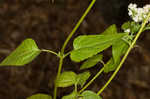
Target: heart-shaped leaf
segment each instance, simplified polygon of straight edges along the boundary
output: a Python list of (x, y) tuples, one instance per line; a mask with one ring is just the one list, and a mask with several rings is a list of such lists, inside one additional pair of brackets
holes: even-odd
[(16, 47), (16, 50), (11, 53), (6, 59), (4, 59), (0, 65), (1, 66), (10, 65), (14, 65), (19, 66), (27, 64), (33, 60), (33, 59), (39, 55), (41, 51), (40, 50), (37, 46), (34, 40), (30, 39), (26, 39), (26, 41), (25, 39), (17, 49)]

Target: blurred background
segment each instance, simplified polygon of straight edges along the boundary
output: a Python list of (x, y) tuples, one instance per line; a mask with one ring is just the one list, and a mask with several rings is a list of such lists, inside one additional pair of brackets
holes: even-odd
[[(31, 38), (35, 40), (40, 48), (50, 49), (57, 52), (59, 51), (65, 39), (71, 31), (91, 1), (92, 0), (54, 0), (53, 5), (51, 0), (0, 0), (0, 59), (1, 61), (13, 51), (23, 40), (27, 38)], [(45, 53), (43, 53), (39, 56), (31, 63), (22, 67), (0, 67), (0, 99), (25, 99), (33, 94), (41, 92), (44, 93), (48, 93), (52, 95), (53, 91), (53, 81), (55, 77), (57, 71), (58, 61), (59, 59), (53, 55)], [(150, 32), (146, 30), (141, 36), (137, 43), (137, 47), (134, 48), (130, 54), (123, 67), (115, 78), (108, 87), (101, 95), (105, 99), (150, 99), (150, 36)], [(150, 3), (150, 0), (97, 0), (95, 5), (82, 24), (73, 38), (77, 37), (78, 35), (89, 34), (98, 34), (104, 31), (109, 25), (115, 24), (119, 27), (125, 21), (129, 20), (127, 8), (129, 3), (135, 3), (141, 6), (145, 5)], [(94, 91), (98, 91), (106, 82), (112, 73), (107, 74), (103, 74), (88, 88)], [(80, 72), (79, 69), (80, 63), (75, 63), (70, 61), (69, 57), (66, 57), (63, 70), (72, 70), (78, 73)], [(71, 92), (72, 88), (70, 86), (69, 88), (59, 89), (58, 94), (59, 95), (58, 99), (61, 99), (62, 96), (67, 94)], [(98, 64), (97, 66), (91, 69), (92, 76), (102, 67)], [(67, 47), (66, 52), (72, 49), (72, 40)], [(109, 55), (111, 52), (106, 53), (106, 58), (109, 58)], [(120, 28), (117, 29), (120, 30)]]

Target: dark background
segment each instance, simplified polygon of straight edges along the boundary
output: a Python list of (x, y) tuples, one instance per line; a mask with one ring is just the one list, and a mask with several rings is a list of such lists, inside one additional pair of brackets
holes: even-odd
[[(31, 38), (35, 40), (40, 48), (50, 49), (58, 52), (60, 49), (65, 39), (71, 31), (85, 10), (88, 6), (91, 0), (55, 0), (53, 5), (50, 0), (0, 0), (0, 59), (1, 61), (20, 44), (23, 40), (27, 38)], [(43, 53), (36, 58), (33, 62), (25, 66), (21, 67), (0, 67), (0, 99), (24, 99), (32, 94), (40, 92), (45, 93), (50, 93), (52, 96), (53, 90), (53, 81), (55, 77), (57, 70), (58, 62), (58, 58), (50, 54)], [(108, 87), (101, 95), (105, 99), (150, 99), (150, 39), (150, 35), (149, 31), (143, 33), (137, 43), (137, 47), (134, 48), (130, 54), (123, 67), (115, 78)], [(150, 3), (150, 0), (97, 0), (95, 5), (82, 24), (73, 38), (79, 35), (84, 34), (97, 34), (103, 32), (109, 25), (113, 24), (117, 24), (118, 27), (124, 22), (130, 19), (128, 16), (127, 7), (130, 2), (134, 2), (141, 6), (145, 5)], [(106, 82), (111, 75), (111, 73), (102, 75), (88, 88), (94, 91), (98, 91)], [(69, 56), (65, 61), (63, 70), (72, 70), (79, 73), (79, 64), (70, 61)], [(71, 92), (72, 88), (59, 89), (58, 94), (59, 95), (58, 99), (62, 96), (67, 94)], [(91, 69), (92, 76), (101, 68), (99, 65)], [(72, 42), (70, 42), (66, 50), (68, 51), (72, 49)], [(109, 50), (107, 56), (109, 59)]]

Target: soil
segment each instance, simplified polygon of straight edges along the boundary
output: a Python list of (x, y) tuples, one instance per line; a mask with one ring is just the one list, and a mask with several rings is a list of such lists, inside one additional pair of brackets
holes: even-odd
[[(23, 40), (27, 38), (31, 38), (35, 40), (38, 45), (40, 49), (49, 49), (58, 52), (66, 38), (82, 15), (85, 10), (88, 6), (90, 2), (89, 0), (54, 0), (54, 4), (49, 0), (1, 0), (0, 3), (0, 60), (2, 60), (12, 52)], [(0, 99), (25, 99), (33, 94), (38, 93), (42, 93), (53, 94), (53, 82), (55, 78), (59, 59), (53, 55), (45, 53), (41, 53), (35, 60), (29, 64), (21, 67), (14, 67), (10, 66), (0, 67)], [(150, 73), (150, 35), (149, 31), (145, 31), (141, 36), (137, 43), (137, 46), (133, 49), (125, 63), (123, 67), (115, 78), (111, 83), (105, 90), (101, 95), (104, 99), (149, 99), (150, 95), (150, 81), (149, 77)], [(150, 0), (98, 0), (95, 5), (84, 21), (81, 25), (77, 32), (72, 39), (79, 35), (92, 34), (98, 34), (102, 32), (109, 26), (112, 24), (117, 24), (118, 27), (124, 22), (130, 19), (128, 16), (127, 7), (130, 2), (135, 2), (141, 6), (150, 3)], [(99, 77), (88, 89), (92, 89), (94, 91), (98, 91), (106, 82), (112, 73), (106, 74), (105, 73)], [(78, 73), (80, 64), (72, 62), (67, 56), (63, 65), (63, 70), (72, 70)], [(62, 96), (68, 94), (72, 89), (70, 86), (69, 88), (59, 89), (58, 94), (58, 99), (61, 99)], [(92, 67), (91, 72), (93, 76), (101, 67), (97, 66), (93, 68)], [(72, 49), (72, 41), (67, 45), (66, 52)], [(109, 56), (109, 50), (108, 53)]]

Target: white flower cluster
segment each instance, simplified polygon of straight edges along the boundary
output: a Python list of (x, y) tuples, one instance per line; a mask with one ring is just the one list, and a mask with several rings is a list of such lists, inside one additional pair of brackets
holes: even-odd
[[(131, 18), (136, 22), (140, 22), (144, 21), (144, 20), (147, 16), (150, 10), (150, 5), (146, 5), (142, 8), (138, 8), (136, 4), (131, 4), (133, 3), (129, 4), (128, 9), (129, 13), (128, 13)], [(150, 20), (149, 19), (149, 21), (150, 21)]]

